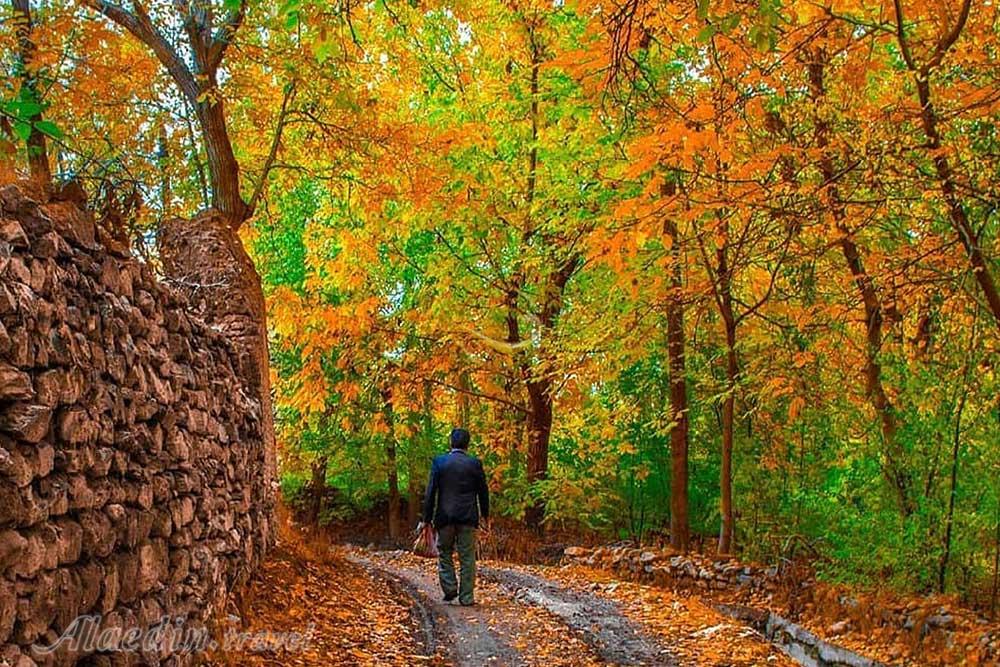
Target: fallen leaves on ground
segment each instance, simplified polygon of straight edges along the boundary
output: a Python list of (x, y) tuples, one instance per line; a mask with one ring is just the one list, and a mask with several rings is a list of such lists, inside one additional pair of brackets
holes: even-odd
[(238, 631), (253, 633), (267, 632), (310, 632), (310, 640), (305, 650), (230, 651), (216, 655), (210, 664), (221, 666), (239, 665), (249, 667), (268, 665), (297, 666), (326, 665), (417, 665), (431, 663), (423, 653), (416, 622), (411, 617), (408, 601), (395, 592), (383, 581), (373, 577), (362, 568), (324, 549), (311, 549), (301, 541), (282, 541), (272, 552), (249, 590), (244, 610), (247, 625)]
[(572, 565), (560, 567), (523, 567), (519, 569), (535, 573), (573, 588), (592, 591), (618, 602), (626, 616), (663, 640), (673, 651), (682, 664), (728, 667), (767, 665), (778, 667), (794, 667), (797, 663), (773, 646), (757, 632), (728, 618), (714, 609), (699, 596), (679, 594), (665, 589), (618, 580), (605, 571)]
[[(605, 664), (588, 644), (554, 615), (538, 607), (520, 602), (495, 583), (478, 576), (476, 584), (476, 607), (463, 614), (472, 623), (485, 621), (491, 633), (519, 654), (520, 665), (543, 667), (588, 667)], [(406, 552), (388, 552), (378, 553), (362, 552), (390, 565), (394, 569), (411, 570), (436, 583), (436, 560), (420, 558)], [(461, 651), (461, 627), (457, 636), (451, 638), (455, 649)]]

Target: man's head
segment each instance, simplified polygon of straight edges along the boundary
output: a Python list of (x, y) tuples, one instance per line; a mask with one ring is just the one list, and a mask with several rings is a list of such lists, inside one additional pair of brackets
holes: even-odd
[(454, 428), (451, 433), (450, 440), (452, 449), (466, 450), (468, 448), (470, 440), (470, 435), (467, 430), (460, 428)]

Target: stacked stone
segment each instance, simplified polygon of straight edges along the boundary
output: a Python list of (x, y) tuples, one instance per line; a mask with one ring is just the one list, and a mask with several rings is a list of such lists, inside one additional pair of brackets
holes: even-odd
[(720, 590), (742, 587), (755, 591), (772, 592), (778, 588), (778, 575), (776, 568), (761, 568), (743, 564), (732, 558), (714, 558), (692, 553), (682, 555), (667, 551), (643, 549), (624, 546), (590, 548), (570, 547), (564, 551), (565, 557), (581, 564), (610, 570), (662, 585), (677, 588), (685, 587)]
[[(82, 614), (101, 614), (101, 628), (149, 628), (167, 615), (191, 628), (212, 621), (229, 591), (244, 580), (260, 560), (272, 508), (265, 503), (260, 405), (246, 394), (237, 374), (238, 358), (227, 340), (190, 315), (183, 296), (159, 283), (148, 266), (101, 243), (92, 218), (66, 196), (38, 204), (13, 185), (0, 188), (0, 665), (71, 664), (82, 657), (62, 647), (55, 654), (39, 654), (30, 647), (54, 642)], [(156, 647), (139, 654), (95, 655), (87, 659), (97, 664), (187, 662)]]
[[(742, 609), (763, 614), (764, 621), (768, 618), (767, 607), (776, 606), (781, 588), (787, 589), (789, 582), (783, 582), (777, 568), (747, 565), (733, 558), (708, 556), (696, 553), (680, 554), (667, 550), (644, 549), (620, 545), (591, 548), (574, 546), (564, 549), (564, 560), (613, 572), (622, 576), (677, 590), (701, 589), (726, 592), (726, 598), (755, 606)], [(971, 611), (941, 606), (930, 601), (913, 601), (899, 606), (883, 605), (858, 610), (859, 601), (848, 596), (841, 596), (833, 603), (847, 619), (828, 626), (826, 634), (832, 638), (855, 629), (852, 617), (863, 616), (868, 623), (893, 629), (911, 638), (940, 640), (942, 644), (951, 647), (962, 637), (975, 636), (975, 642), (964, 647), (968, 654), (975, 652), (987, 665), (1000, 658), (1000, 630)], [(807, 598), (815, 583), (812, 578), (795, 582), (800, 596)]]

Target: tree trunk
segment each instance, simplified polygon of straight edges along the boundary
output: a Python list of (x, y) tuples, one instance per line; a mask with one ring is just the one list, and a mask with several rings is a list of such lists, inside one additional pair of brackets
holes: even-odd
[[(548, 448), (552, 422), (552, 400), (548, 381), (530, 377), (537, 371), (526, 362), (522, 368), (529, 400), (529, 410), (527, 414), (527, 438), (528, 444), (527, 475), (530, 486), (547, 478)], [(523, 239), (527, 240), (533, 234), (532, 213), (537, 186), (539, 119), (539, 74), (541, 62), (541, 54), (536, 41), (533, 27), (528, 26), (528, 35), (531, 52), (530, 89), (530, 143), (528, 155), (526, 206)], [(508, 293), (508, 326), (511, 342), (516, 342), (520, 340), (516, 319), (517, 300), (523, 279), (520, 267), (515, 274), (521, 277), (514, 279), (518, 290), (513, 292), (513, 300)], [(525, 521), (530, 528), (541, 529), (544, 518), (544, 503), (539, 498), (526, 510)]]
[(388, 529), (390, 540), (399, 540), (400, 532), (401, 502), (398, 478), (398, 467), (393, 404), (391, 390), (387, 388), (381, 392), (384, 414), (388, 429), (386, 445), (386, 475), (388, 487)]
[[(19, 47), (18, 62), (22, 86), (30, 100), (40, 105), (41, 101), (38, 89), (37, 74), (31, 71), (36, 48), (32, 35), (33, 26), (29, 0), (11, 0), (12, 10), (15, 15), (16, 33)], [(31, 124), (30, 133), (26, 139), (28, 163), (32, 180), (44, 186), (51, 184), (51, 173), (48, 158), (45, 136), (34, 124), (44, 119), (40, 110), (30, 115), (26, 120)]]
[(948, 210), (950, 222), (967, 254), (973, 274), (985, 298), (996, 325), (1000, 330), (1000, 296), (988, 261), (980, 245), (980, 239), (969, 220), (963, 202), (959, 196), (956, 178), (943, 146), (939, 124), (940, 120), (932, 98), (930, 76), (941, 64), (945, 56), (962, 34), (970, 14), (972, 0), (963, 0), (954, 23), (942, 35), (927, 62), (920, 66), (915, 59), (905, 33), (902, 0), (895, 0), (893, 4), (896, 16), (896, 35), (900, 53), (906, 65), (914, 77), (920, 105), (920, 121), (928, 141), (923, 145), (933, 162), (938, 182)]
[[(530, 409), (528, 415), (528, 446), (527, 477), (530, 486), (547, 479), (549, 443), (553, 419), (553, 411), (550, 381), (527, 381)], [(525, 518), (526, 525), (539, 530), (544, 519), (544, 503), (540, 498), (528, 508)]]
[(959, 459), (961, 440), (961, 422), (967, 398), (967, 388), (963, 387), (957, 410), (956, 421), (953, 436), (952, 458), (951, 463), (949, 499), (948, 508), (945, 523), (944, 548), (938, 572), (938, 590), (942, 595), (945, 591), (947, 569), (951, 552), (955, 505), (957, 494), (957, 483)]
[(211, 96), (206, 100), (197, 104), (196, 112), (203, 134), (203, 139), (208, 161), (212, 206), (220, 211), (223, 215), (236, 229), (253, 214), (241, 195), (239, 181), (239, 167), (234, 155), (227, 128), (224, 112), (224, 105), (221, 96)]
[(202, 205), (207, 209), (210, 205), (210, 197), (207, 176), (206, 178), (205, 167), (201, 155), (201, 151), (197, 139), (197, 134), (192, 117), (194, 113), (189, 103), (185, 98), (183, 119), (185, 123), (187, 131), (186, 135), (189, 143), (189, 158), (193, 166), (199, 187)]
[(671, 273), (671, 291), (666, 303), (668, 364), (669, 370), (671, 419), (673, 425), (670, 433), (671, 447), (671, 498), (670, 537), (671, 547), (685, 552), (689, 545), (688, 494), (688, 433), (689, 429), (685, 361), (685, 338), (683, 313), (682, 272), (679, 234), (675, 223), (669, 220), (664, 222), (664, 234), (670, 239), (673, 262)]
[(0, 115), (0, 183), (4, 183), (16, 179), (16, 158), (17, 150), (16, 146), (13, 142), (14, 136), (13, 129), (7, 117)]
[[(555, 384), (550, 376), (552, 360), (545, 350), (540, 350), (540, 360), (532, 367), (525, 365), (522, 370), (529, 399), (528, 426), (528, 482), (533, 485), (547, 479), (549, 445), (554, 416), (553, 395)], [(564, 261), (559, 268), (548, 276), (539, 315), (543, 341), (547, 339), (562, 312), (564, 293), (568, 282), (580, 264), (581, 258), (575, 254)], [(540, 529), (544, 516), (544, 504), (541, 498), (532, 505), (526, 516), (527, 525)]]
[(928, 140), (924, 145), (932, 158), (941, 191), (948, 209), (949, 218), (967, 255), (974, 276), (986, 300), (987, 305), (993, 316), (998, 330), (1000, 330), (1000, 296), (990, 266), (980, 245), (979, 236), (971, 224), (964, 206), (957, 193), (956, 181), (951, 166), (945, 153), (942, 149), (942, 141), (938, 125), (938, 116), (932, 99), (928, 71), (915, 75), (921, 111), (921, 123)]
[(463, 369), (459, 374), (459, 386), (461, 390), (457, 393), (458, 407), (458, 415), (460, 426), (467, 429), (470, 427), (470, 411), (471, 407), (470, 400), (471, 381), (468, 369)]
[[(737, 319), (734, 313), (732, 294), (735, 270), (730, 261), (730, 229), (728, 215), (725, 208), (720, 208), (715, 211), (717, 226), (715, 233), (721, 236), (721, 243), (717, 242), (714, 267), (702, 244), (706, 268), (712, 280), (713, 295), (723, 323), (726, 346), (726, 375), (725, 395), (722, 406), (722, 442), (720, 468), (720, 525), (717, 552), (724, 555), (732, 553), (734, 545), (734, 532), (735, 528), (732, 484), (733, 472), (734, 428), (735, 397), (738, 367), (736, 352)], [(715, 120), (714, 125), (716, 136), (723, 137), (723, 121), (726, 111), (723, 86), (725, 77), (714, 85)], [(723, 161), (720, 154), (716, 153), (714, 160), (715, 171), (717, 176), (716, 193), (719, 202), (727, 202), (723, 179), (728, 167)]]
[(727, 359), (726, 371), (727, 393), (723, 403), (721, 481), (721, 522), (718, 549), (719, 554), (729, 554), (733, 552), (735, 526), (732, 482), (733, 474), (734, 426), (735, 398), (738, 370), (738, 362), (736, 352), (736, 322), (733, 316), (731, 300), (728, 286), (723, 293), (724, 303), (728, 304), (723, 313), (726, 331)]
[[(866, 269), (860, 252), (847, 225), (845, 209), (836, 184), (837, 173), (829, 149), (829, 124), (820, 114), (815, 117), (815, 141), (821, 152), (819, 168), (830, 197), (832, 215), (838, 231), (840, 247), (864, 306), (866, 335), (865, 356), (865, 393), (879, 420), (886, 460), (883, 473), (897, 495), (903, 516), (909, 516), (916, 510), (912, 494), (912, 478), (906, 469), (904, 452), (898, 443), (896, 411), (884, 387), (879, 357), (883, 341), (884, 309), (872, 278)], [(808, 68), (809, 82), (814, 100), (818, 103), (825, 97), (824, 76), (825, 55), (817, 53)]]
[(326, 456), (320, 456), (311, 464), (311, 475), (309, 491), (310, 493), (309, 522), (314, 525), (318, 525), (322, 509), (322, 503), (326, 487), (326, 478), (328, 459)]
[[(430, 381), (424, 380), (423, 387), (422, 417), (423, 421), (421, 438), (417, 441), (421, 445), (415, 451), (411, 451), (409, 458), (409, 485), (408, 527), (415, 527), (420, 519), (420, 514), (424, 489), (423, 483), (427, 472), (425, 467), (421, 464), (433, 450), (434, 446), (433, 437), (433, 415), (432, 411), (433, 387)], [(462, 392), (459, 392), (459, 396), (468, 396)], [(465, 387), (468, 384), (466, 375)], [(462, 426), (467, 427), (464, 420)], [(460, 378), (460, 385), (464, 384)]]
[(998, 503), (996, 514), (995, 526), (994, 563), (994, 571), (991, 598), (991, 615), (995, 620), (997, 616), (998, 606), (998, 601), (1000, 601), (1000, 503)]
[[(271, 515), (275, 503), (276, 479), (276, 447), (272, 406), (265, 302), (260, 279), (236, 231), (253, 213), (252, 207), (243, 200), (240, 191), (240, 172), (228, 133), (222, 97), (217, 84), (217, 73), (226, 51), (244, 19), (247, 7), (246, 0), (240, 0), (225, 13), (224, 25), (212, 26), (215, 13), (178, 2), (174, 19), (185, 27), (188, 54), (182, 55), (176, 50), (181, 41), (168, 42), (142, 2), (132, 2), (132, 12), (119, 4), (97, 0), (81, 0), (83, 4), (106, 16), (150, 49), (175, 84), (178, 92), (195, 110), (209, 163), (212, 207), (191, 220), (171, 219), (161, 225), (158, 241), (165, 274), (187, 293), (191, 302), (207, 323), (217, 328), (233, 342), (239, 357), (239, 371), (248, 391), (259, 396), (265, 449), (263, 466), (264, 498), (254, 499), (263, 504), (266, 517)], [(265, 549), (274, 541), (267, 526), (262, 528)], [(270, 165), (265, 165), (263, 179)]]
[[(938, 591), (943, 594), (945, 590), (947, 570), (951, 553), (955, 507), (957, 495), (957, 487), (962, 421), (969, 391), (969, 376), (972, 366), (972, 355), (968, 354), (965, 359), (958, 405), (956, 411), (951, 460), (949, 496), (948, 508), (945, 523), (944, 547), (938, 574)], [(975, 349), (977, 334), (978, 308), (971, 329), (967, 350)]]
[(274, 424), (271, 397), (264, 296), (259, 277), (231, 222), (225, 219), (216, 210), (210, 210), (190, 220), (176, 218), (165, 221), (159, 231), (158, 242), (165, 275), (177, 288), (186, 293), (193, 309), (207, 323), (217, 329), (232, 342), (238, 353), (238, 371), (248, 391), (260, 398), (265, 452), (264, 469), (261, 473), (265, 481), (266, 496), (260, 499), (268, 509), (274, 506), (276, 485)]

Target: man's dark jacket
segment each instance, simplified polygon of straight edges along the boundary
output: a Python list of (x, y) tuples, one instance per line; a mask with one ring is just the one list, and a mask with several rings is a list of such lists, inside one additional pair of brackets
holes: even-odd
[(458, 525), (478, 527), (480, 515), (486, 520), (489, 516), (489, 494), (484, 470), (480, 461), (463, 450), (453, 449), (449, 453), (440, 455), (433, 460), (428, 488), (424, 499), (423, 518), (425, 523), (433, 522), (435, 529), (448, 525)]

